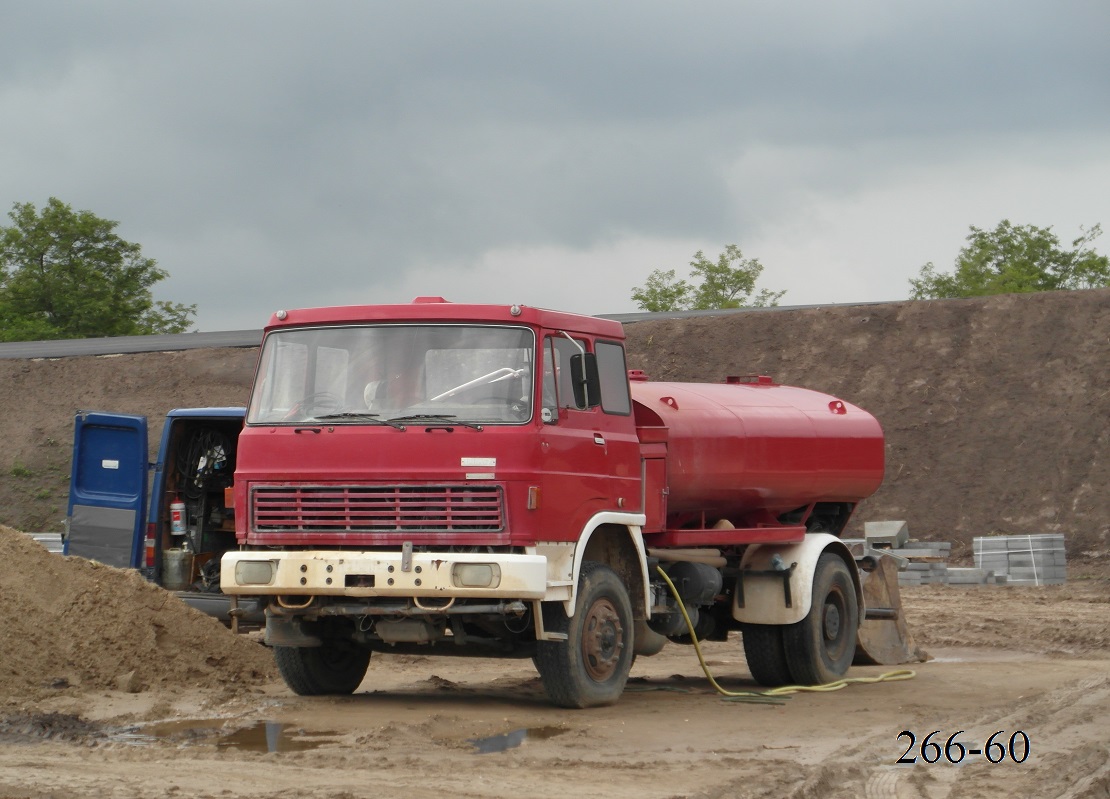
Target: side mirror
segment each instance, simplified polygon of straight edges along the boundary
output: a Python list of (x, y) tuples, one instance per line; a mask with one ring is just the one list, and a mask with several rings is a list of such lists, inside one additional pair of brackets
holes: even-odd
[(574, 398), (576, 407), (583, 409), (599, 406), (601, 397), (600, 378), (595, 353), (588, 353), (572, 355), (570, 359)]

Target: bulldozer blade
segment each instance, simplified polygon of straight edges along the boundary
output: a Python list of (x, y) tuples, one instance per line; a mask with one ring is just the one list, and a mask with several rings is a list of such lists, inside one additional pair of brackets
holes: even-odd
[(880, 554), (862, 559), (859, 564), (865, 607), (864, 618), (859, 628), (853, 664), (858, 665), (896, 665), (914, 662), (923, 662), (928, 658), (927, 654), (916, 645), (905, 621), (900, 595), (897, 566), (894, 559)]

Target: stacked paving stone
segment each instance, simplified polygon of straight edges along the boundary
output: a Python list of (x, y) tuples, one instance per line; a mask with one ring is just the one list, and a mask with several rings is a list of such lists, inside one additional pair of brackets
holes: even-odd
[(910, 540), (906, 521), (881, 521), (877, 522), (866, 522), (864, 526), (865, 536), (862, 542), (857, 540), (852, 542), (864, 555), (871, 551), (895, 557), (899, 565), (899, 585), (947, 584), (949, 580), (947, 563), (951, 549), (951, 542), (930, 542)]
[(1063, 534), (1041, 534), (1035, 535), (976, 537), (972, 543), (976, 565), (979, 569), (992, 571), (997, 575), (1005, 575), (1007, 584), (1029, 585), (1063, 584), (1066, 580), (1066, 559)]
[(900, 548), (892, 550), (893, 554), (906, 559), (907, 563), (905, 570), (899, 573), (899, 583), (912, 585), (925, 584), (949, 584), (949, 572), (948, 561), (951, 549), (951, 542), (933, 542), (909, 540)]
[(967, 586), (997, 584), (1006, 584), (1007, 578), (1006, 573), (996, 573), (992, 570), (970, 567), (950, 567), (948, 569), (948, 584)]
[(1061, 584), (1066, 580), (1066, 561), (1063, 534), (978, 537), (974, 539), (975, 568), (949, 567), (952, 542), (911, 541), (905, 521), (865, 522), (865, 538), (844, 540), (854, 555), (880, 554), (894, 557), (899, 565), (899, 585), (945, 584), (965, 586), (1003, 584), (1026, 585)]
[(28, 533), (27, 535), (47, 548), (50, 552), (59, 554), (63, 553), (63, 541), (60, 533)]

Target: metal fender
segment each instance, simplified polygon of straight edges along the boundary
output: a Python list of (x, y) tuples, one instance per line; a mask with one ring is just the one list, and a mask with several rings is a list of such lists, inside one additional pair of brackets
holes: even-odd
[[(853, 579), (862, 621), (864, 615), (864, 605), (861, 583), (854, 559), (846, 545), (833, 535), (822, 533), (810, 533), (803, 541), (793, 544), (762, 544), (748, 547), (741, 559), (741, 568), (734, 591), (732, 613), (734, 619), (743, 623), (771, 625), (786, 625), (801, 621), (809, 612), (812, 602), (812, 586), (818, 558), (826, 551), (834, 553), (845, 560)], [(789, 576), (785, 577), (785, 570), (790, 570)]]

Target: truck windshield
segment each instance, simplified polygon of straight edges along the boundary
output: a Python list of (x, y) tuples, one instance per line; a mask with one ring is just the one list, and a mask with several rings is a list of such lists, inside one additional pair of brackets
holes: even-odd
[(247, 419), (248, 424), (296, 424), (325, 421), (329, 424), (397, 424), (394, 420), (468, 424), (524, 424), (532, 418), (535, 351), (535, 337), (530, 329), (519, 327), (438, 324), (416, 325), (401, 324), (276, 330), (264, 340)]

